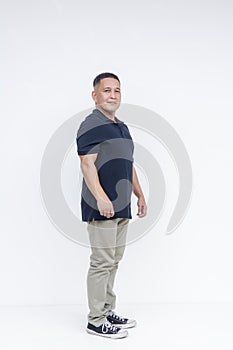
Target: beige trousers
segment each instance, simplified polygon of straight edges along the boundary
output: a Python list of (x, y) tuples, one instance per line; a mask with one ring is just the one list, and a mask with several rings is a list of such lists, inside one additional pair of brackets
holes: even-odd
[(116, 306), (116, 296), (113, 290), (114, 282), (119, 261), (121, 260), (125, 249), (126, 238), (129, 220), (125, 218), (116, 218), (118, 219), (100, 220), (94, 220), (87, 223), (87, 230), (88, 230), (91, 247), (90, 266), (88, 271), (87, 280), (87, 288), (89, 312), (87, 321), (97, 327), (108, 320), (106, 318)]

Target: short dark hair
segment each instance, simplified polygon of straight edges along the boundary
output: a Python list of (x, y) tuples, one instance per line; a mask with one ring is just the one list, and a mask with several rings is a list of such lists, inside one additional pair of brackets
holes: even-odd
[(93, 82), (93, 87), (95, 87), (102, 79), (107, 78), (113, 78), (119, 81), (120, 84), (120, 81), (118, 77), (114, 74), (109, 72), (104, 72), (106, 73), (102, 73), (96, 76)]

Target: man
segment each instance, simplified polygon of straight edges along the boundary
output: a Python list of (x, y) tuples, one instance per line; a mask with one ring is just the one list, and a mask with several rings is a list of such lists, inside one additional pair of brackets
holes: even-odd
[(87, 222), (87, 227), (91, 248), (90, 265), (87, 277), (87, 289), (89, 309), (87, 331), (88, 333), (112, 338), (125, 338), (128, 334), (126, 329), (136, 326), (136, 321), (118, 315), (113, 311), (115, 308), (116, 296), (113, 290), (114, 281), (119, 262), (122, 258), (125, 248), (128, 225), (131, 218), (131, 196), (132, 190), (137, 197), (138, 215), (139, 219), (145, 216), (147, 208), (144, 196), (138, 180), (137, 174), (133, 162), (133, 142), (128, 128), (125, 123), (117, 118), (115, 114), (121, 103), (120, 79), (113, 73), (101, 73), (94, 79), (92, 96), (96, 107), (90, 115), (81, 123), (77, 135), (77, 147), (83, 175), (83, 182), (81, 203), (82, 213), (82, 220)]

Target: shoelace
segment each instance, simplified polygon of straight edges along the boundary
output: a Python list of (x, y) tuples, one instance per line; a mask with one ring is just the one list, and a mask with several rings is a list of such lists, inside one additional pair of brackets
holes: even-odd
[(113, 312), (112, 311), (111, 317), (115, 318), (115, 319), (123, 322), (126, 320), (120, 316), (117, 315)]
[(115, 333), (117, 331), (117, 327), (114, 326), (109, 322), (108, 321), (106, 322), (102, 325), (102, 331), (103, 333), (107, 333), (109, 331), (113, 331)]

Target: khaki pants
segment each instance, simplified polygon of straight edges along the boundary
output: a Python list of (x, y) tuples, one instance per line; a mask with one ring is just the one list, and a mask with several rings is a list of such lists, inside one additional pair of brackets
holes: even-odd
[(87, 223), (87, 230), (88, 230), (91, 247), (90, 266), (88, 271), (87, 280), (87, 285), (88, 303), (90, 311), (88, 315), (88, 322), (97, 327), (106, 322), (106, 318), (116, 306), (116, 296), (113, 290), (114, 282), (119, 261), (121, 260), (125, 249), (126, 238), (129, 220), (125, 218), (116, 218), (118, 219), (100, 220), (94, 220)]

